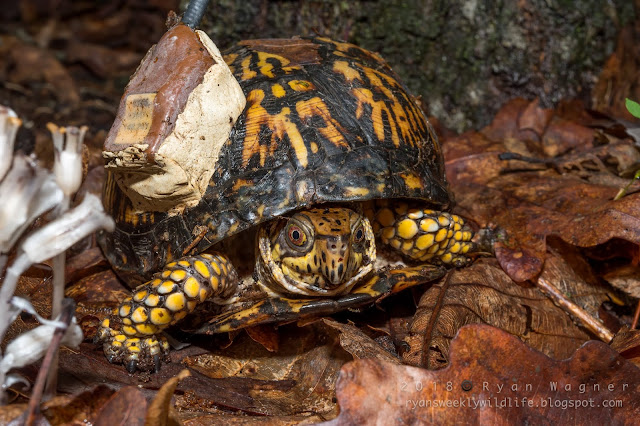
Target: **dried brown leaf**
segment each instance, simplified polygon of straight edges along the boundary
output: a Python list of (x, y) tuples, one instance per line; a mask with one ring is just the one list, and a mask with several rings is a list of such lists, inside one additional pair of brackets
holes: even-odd
[[(640, 158), (638, 151), (628, 140), (617, 140), (599, 147), (592, 129), (560, 117), (552, 118), (549, 125), (543, 126), (545, 118), (522, 118), (525, 111), (535, 116), (541, 114), (536, 107), (521, 100), (514, 100), (506, 105), (497, 115), (493, 123), (479, 134), (471, 132), (445, 142), (447, 173), (462, 213), (476, 221), (481, 227), (496, 228), (495, 253), (501, 265), (514, 280), (521, 282), (534, 278), (541, 271), (546, 250), (546, 238), (551, 235), (558, 236), (568, 243), (581, 247), (592, 247), (616, 237), (640, 245), (640, 193), (631, 194), (619, 201), (612, 201), (624, 180), (617, 176), (620, 159), (633, 152), (636, 158)], [(570, 147), (572, 155), (545, 160), (555, 168), (540, 169), (542, 163), (534, 164), (517, 160), (503, 161), (498, 158), (498, 152), (507, 150), (513, 139), (529, 140), (525, 152), (563, 152)], [(528, 128), (519, 128), (518, 117), (521, 124)], [(543, 127), (544, 133), (538, 133)]]
[(621, 356), (632, 362), (637, 366), (640, 367), (640, 330), (631, 330), (627, 327), (623, 327), (614, 337), (610, 344), (613, 349), (620, 353)]
[(324, 323), (340, 332), (340, 345), (356, 359), (372, 358), (396, 364), (401, 364), (400, 360), (382, 347), (374, 340), (356, 327), (350, 324), (345, 324), (326, 318), (322, 320)]
[(376, 360), (360, 360), (349, 363), (342, 370), (336, 389), (341, 414), (327, 425), (366, 424), (386, 424), (391, 418), (395, 423), (413, 424), (633, 424), (640, 413), (640, 369), (624, 359), (602, 342), (591, 341), (582, 346), (568, 360), (556, 361), (531, 349), (510, 334), (486, 325), (473, 325), (462, 328), (451, 345), (451, 364), (444, 370), (430, 371), (414, 367), (393, 365)]
[(172, 404), (172, 398), (179, 382), (190, 375), (189, 370), (182, 370), (178, 375), (168, 380), (160, 389), (149, 406), (146, 416), (145, 425), (150, 426), (156, 425), (158, 426), (175, 425), (180, 424)]
[(143, 393), (139, 389), (129, 386), (123, 388), (114, 394), (104, 405), (92, 423), (97, 426), (127, 425), (134, 426), (138, 425), (143, 426), (145, 423), (145, 417), (147, 410), (147, 401)]
[[(438, 316), (429, 336), (425, 336), (439, 296), (442, 288), (442, 283), (430, 288), (421, 299), (410, 330), (410, 335), (406, 340), (410, 349), (402, 356), (405, 362), (412, 365), (425, 365), (423, 361), (428, 361), (428, 368), (442, 368), (449, 362), (449, 347), (452, 339), (461, 327), (468, 324), (488, 324), (502, 329), (520, 338), (530, 346), (554, 358), (565, 358), (590, 337), (585, 332), (577, 327), (567, 315), (536, 288), (519, 286), (510, 279), (496, 264), (495, 260), (479, 260), (470, 267), (453, 273), (445, 293), (440, 310), (434, 313)], [(428, 354), (424, 355), (427, 347)]]

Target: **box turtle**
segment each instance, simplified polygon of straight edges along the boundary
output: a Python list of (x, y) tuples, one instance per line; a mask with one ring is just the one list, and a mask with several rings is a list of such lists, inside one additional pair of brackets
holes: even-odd
[[(179, 321), (198, 306), (207, 304), (208, 319), (198, 333), (219, 333), (267, 322), (285, 322), (365, 305), (389, 294), (443, 276), (447, 265), (465, 265), (473, 234), (460, 217), (445, 211), (453, 205), (435, 132), (416, 103), (382, 57), (351, 44), (322, 37), (241, 41), (223, 55), (233, 78), (225, 80), (225, 71), (216, 71), (229, 86), (219, 90), (206, 67), (221, 63), (221, 55), (205, 35), (180, 24), (171, 29), (148, 54), (124, 94), (116, 120), (106, 141), (107, 177), (104, 192), (105, 207), (116, 220), (116, 231), (99, 237), (103, 250), (116, 271), (127, 283), (140, 284), (111, 317), (104, 320), (98, 334), (110, 362), (124, 362), (129, 370), (157, 368), (169, 349), (161, 331)], [(216, 119), (222, 127), (216, 143), (208, 126)], [(171, 172), (179, 177), (171, 188), (164, 184)], [(242, 105), (224, 110), (239, 97)], [(196, 171), (184, 177), (192, 162)], [(202, 103), (204, 110), (186, 111)], [(177, 140), (176, 149), (163, 148)], [(227, 111), (212, 119), (218, 109)], [(217, 96), (216, 105), (205, 104)]]

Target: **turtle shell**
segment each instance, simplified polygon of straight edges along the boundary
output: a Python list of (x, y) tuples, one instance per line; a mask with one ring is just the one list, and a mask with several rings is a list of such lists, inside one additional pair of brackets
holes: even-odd
[(442, 210), (450, 207), (452, 200), (445, 177), (442, 154), (434, 132), (419, 107), (386, 62), (378, 55), (353, 45), (324, 38), (244, 40), (225, 53), (225, 60), (238, 80), (247, 98), (246, 107), (232, 129), (229, 140), (222, 148), (209, 185), (199, 204), (178, 214), (162, 212), (135, 212), (131, 203), (119, 189), (111, 173), (107, 173), (104, 194), (105, 207), (116, 221), (116, 232), (102, 236), (103, 248), (111, 263), (126, 280), (135, 282), (145, 278), (171, 260), (182, 256), (186, 251), (201, 252), (220, 240), (275, 217), (318, 203), (394, 198), (421, 199)]

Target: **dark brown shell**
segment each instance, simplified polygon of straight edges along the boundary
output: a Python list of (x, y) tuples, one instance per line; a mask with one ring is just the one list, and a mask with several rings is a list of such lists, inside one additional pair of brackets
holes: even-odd
[(445, 177), (442, 155), (435, 134), (421, 111), (386, 62), (377, 55), (353, 45), (322, 38), (244, 41), (225, 53), (225, 58), (247, 97), (247, 106), (234, 127), (229, 140), (223, 148), (206, 193), (198, 205), (176, 216), (158, 212), (134, 213), (130, 203), (108, 175), (105, 187), (105, 207), (115, 217), (116, 232), (102, 237), (103, 247), (112, 264), (126, 277), (139, 279), (160, 268), (171, 259), (179, 258), (205, 228), (206, 234), (194, 249), (195, 253), (205, 250), (213, 243), (264, 221), (317, 203), (355, 201), (384, 198), (407, 198), (424, 200), (441, 209), (449, 208), (451, 199)]

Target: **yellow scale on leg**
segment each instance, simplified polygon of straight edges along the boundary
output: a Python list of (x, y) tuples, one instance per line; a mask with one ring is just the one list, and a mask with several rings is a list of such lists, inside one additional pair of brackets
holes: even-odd
[(159, 366), (160, 355), (168, 353), (169, 347), (165, 338), (157, 335), (166, 328), (177, 323), (194, 310), (198, 304), (213, 296), (227, 298), (235, 292), (238, 278), (237, 273), (226, 256), (219, 254), (204, 254), (182, 258), (180, 261), (168, 263), (163, 271), (155, 275), (153, 279), (135, 289), (133, 295), (124, 300), (115, 313), (117, 325), (112, 328), (111, 319), (107, 318), (102, 323), (95, 340), (103, 341), (105, 353), (111, 362), (124, 362), (130, 372), (139, 367), (146, 369)]
[(457, 266), (466, 265), (469, 261), (466, 255), (473, 247), (471, 240), (473, 234), (471, 230), (459, 216), (445, 212), (441, 212), (430, 209), (409, 208), (408, 203), (402, 202), (392, 205), (384, 201), (375, 209), (368, 208), (367, 214), (372, 220), (374, 231), (380, 238), (382, 242), (389, 245), (411, 259), (424, 262), (429, 261), (436, 261)]

